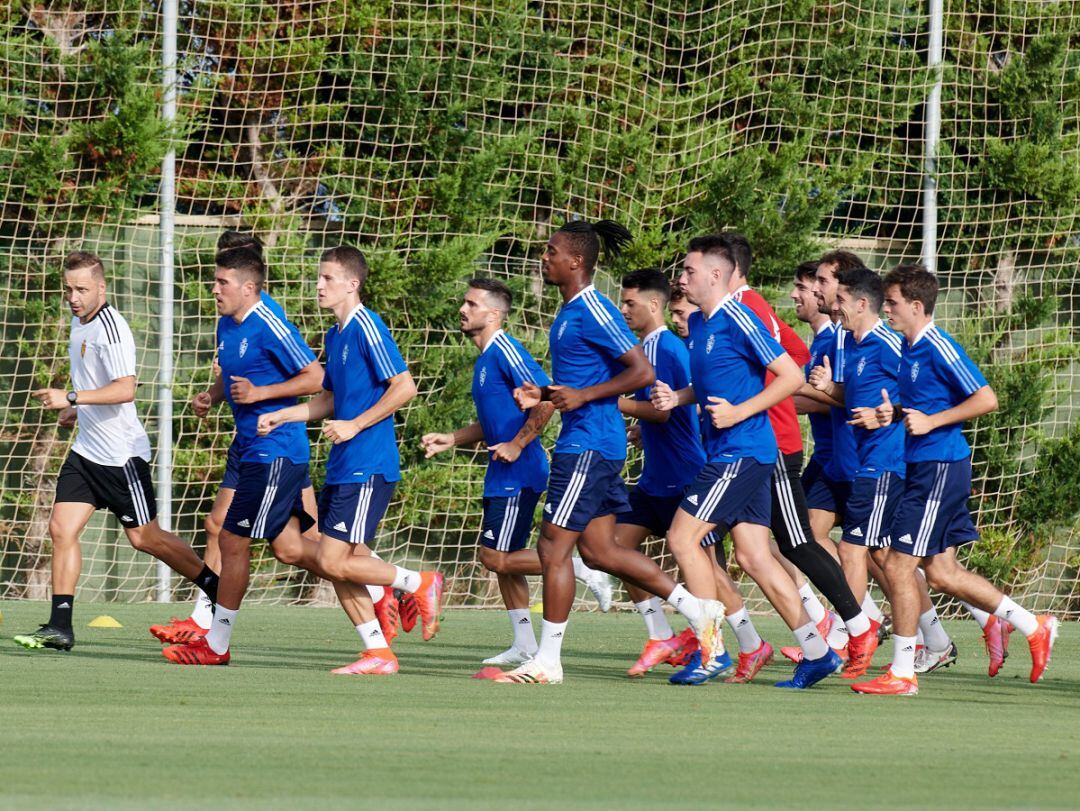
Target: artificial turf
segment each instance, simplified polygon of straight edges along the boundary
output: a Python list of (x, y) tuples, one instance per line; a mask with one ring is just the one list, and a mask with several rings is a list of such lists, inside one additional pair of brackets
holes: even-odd
[[(240, 612), (232, 666), (219, 668), (179, 667), (164, 661), (146, 626), (168, 618), (169, 605), (76, 604), (77, 647), (72, 653), (21, 650), (10, 636), (33, 630), (47, 615), (46, 604), (7, 602), (0, 632), (0, 713), (3, 744), (0, 765), (0, 809), (345, 809), (366, 808), (483, 809), (946, 808), (1077, 808), (1080, 796), (1080, 646), (1074, 624), (1064, 625), (1046, 680), (1035, 687), (1026, 680), (1030, 662), (1023, 639), (1014, 636), (1012, 654), (998, 678), (989, 679), (978, 629), (971, 621), (946, 623), (962, 652), (957, 666), (922, 678), (918, 698), (863, 698), (835, 677), (806, 692), (781, 691), (771, 685), (790, 670), (777, 662), (749, 685), (669, 686), (667, 667), (635, 682), (623, 675), (643, 644), (641, 622), (634, 614), (574, 614), (564, 651), (565, 684), (556, 687), (498, 685), (469, 678), (484, 657), (504, 648), (510, 633), (503, 612), (448, 610), (438, 639), (424, 644), (416, 631), (395, 643), (403, 670), (395, 677), (339, 677), (327, 671), (354, 658), (358, 640), (342, 614), (332, 609), (253, 607)], [(764, 617), (758, 625), (777, 648), (791, 639), (778, 620)], [(116, 617), (123, 629), (90, 629), (86, 623), (101, 613)], [(892, 646), (887, 643), (874, 662), (887, 663)]]

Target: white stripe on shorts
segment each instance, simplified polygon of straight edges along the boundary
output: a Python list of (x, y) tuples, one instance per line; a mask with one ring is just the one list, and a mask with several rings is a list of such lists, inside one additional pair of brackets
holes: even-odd
[(695, 517), (703, 521), (712, 522), (708, 517), (722, 498), (731, 483), (738, 474), (743, 460), (739, 459), (730, 466), (711, 487), (695, 513)]
[(349, 535), (349, 542), (355, 544), (363, 541), (362, 537), (367, 520), (373, 491), (372, 479), (368, 480), (361, 485), (357, 495), (357, 503), (352, 526)]
[(938, 463), (932, 488), (926, 504), (924, 508), (924, 512), (913, 549), (913, 555), (919, 557), (925, 556), (934, 527), (941, 502), (941, 498), (947, 479), (948, 463)]
[(279, 475), (284, 459), (279, 457), (272, 462), (268, 476), (266, 489), (257, 514), (256, 519), (251, 528), (251, 537), (256, 538), (265, 538), (265, 523), (276, 496)]
[(507, 551), (510, 547), (516, 522), (519, 512), (519, 500), (520, 496), (516, 495), (507, 500), (502, 523), (496, 544), (497, 551)]
[(132, 460), (128, 460), (123, 467), (135, 513), (135, 517), (140, 527), (150, 522), (150, 512), (147, 505), (146, 496), (140, 478)]
[(581, 493), (590, 468), (593, 451), (589, 450), (580, 454), (577, 461), (568, 486), (559, 505), (552, 519), (552, 523), (562, 528), (571, 516)]

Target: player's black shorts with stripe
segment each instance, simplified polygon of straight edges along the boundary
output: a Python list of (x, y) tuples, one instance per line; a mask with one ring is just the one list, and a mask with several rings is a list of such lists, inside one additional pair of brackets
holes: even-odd
[(71, 502), (92, 504), (96, 509), (105, 508), (114, 514), (125, 528), (136, 528), (146, 525), (156, 518), (156, 504), (153, 481), (149, 463), (140, 457), (133, 457), (122, 466), (105, 466), (89, 460), (72, 451), (68, 456), (60, 470), (57, 481), (55, 503)]
[[(799, 452), (790, 454), (779, 454), (773, 469), (771, 479), (771, 518), (770, 527), (780, 549), (787, 549), (812, 541), (814, 536), (810, 526), (806, 496), (803, 490), (802, 477), (803, 454)], [(721, 537), (727, 534), (729, 527), (720, 524), (715, 532)]]

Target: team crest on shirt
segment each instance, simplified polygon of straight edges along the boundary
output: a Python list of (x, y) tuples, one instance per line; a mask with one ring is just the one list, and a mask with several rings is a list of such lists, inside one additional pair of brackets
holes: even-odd
[(710, 354), (714, 346), (715, 342), (715, 335), (709, 335), (706, 345), (706, 354)]
[(866, 364), (866, 357), (861, 358), (857, 366), (856, 372), (857, 376), (861, 376)]
[(693, 350), (694, 348), (694, 341), (695, 340), (691, 339), (688, 344), (688, 349)]
[(487, 374), (487, 370), (486, 366), (481, 368), (479, 379), (479, 383), (482, 388), (486, 382)]
[(343, 348), (342, 352), (341, 359), (343, 365), (347, 363), (347, 360), (349, 349), (348, 343)]
[(560, 342), (566, 329), (568, 325), (568, 321), (564, 321), (561, 325), (557, 333), (556, 339)]
[(248, 342), (247, 338), (243, 338), (240, 344), (239, 349), (239, 356), (242, 358), (245, 354), (248, 347)]
[(80, 353), (80, 357), (85, 357), (86, 347), (87, 345), (85, 340), (83, 340), (81, 346)]
[(911, 379), (913, 383), (916, 379), (919, 372), (920, 366), (918, 360), (912, 365), (911, 372)]

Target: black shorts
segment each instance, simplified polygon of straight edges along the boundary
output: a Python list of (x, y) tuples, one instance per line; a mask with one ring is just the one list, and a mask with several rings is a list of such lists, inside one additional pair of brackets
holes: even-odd
[(97, 509), (106, 508), (115, 515), (124, 528), (137, 528), (145, 525), (156, 519), (156, 503), (151, 470), (148, 462), (140, 457), (133, 457), (122, 466), (105, 466), (86, 459), (75, 452), (70, 452), (62, 467), (57, 478), (55, 503), (70, 502), (91, 504)]

